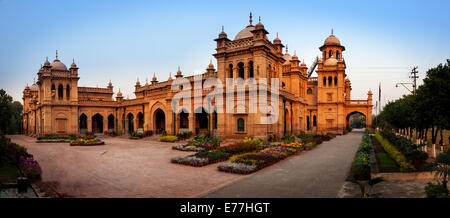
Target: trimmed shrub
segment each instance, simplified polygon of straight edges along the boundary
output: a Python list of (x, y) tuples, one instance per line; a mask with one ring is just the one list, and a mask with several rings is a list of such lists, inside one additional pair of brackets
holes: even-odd
[(384, 149), (390, 156), (391, 158), (395, 160), (400, 167), (400, 171), (405, 172), (415, 171), (416, 169), (415, 168), (405, 156), (391, 144), (390, 144), (388, 140), (383, 138), (377, 131), (375, 135), (376, 138)]
[(160, 141), (165, 142), (175, 142), (179, 140), (177, 136), (171, 135), (163, 135), (165, 136), (161, 136)]
[(440, 183), (436, 184), (433, 184), (429, 182), (425, 187), (424, 189), (427, 196), (427, 198), (450, 198), (449, 194), (449, 190)]

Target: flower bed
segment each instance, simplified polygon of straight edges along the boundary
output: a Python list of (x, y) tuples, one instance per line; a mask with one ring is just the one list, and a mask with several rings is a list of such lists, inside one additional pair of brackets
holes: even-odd
[(213, 136), (209, 137), (203, 134), (200, 134), (193, 139), (189, 141), (188, 142), (187, 144), (183, 145), (173, 146), (172, 149), (184, 151), (190, 151), (211, 150), (215, 149), (220, 145), (221, 139), (221, 138)]
[(105, 143), (99, 139), (93, 138), (77, 138), (77, 139), (70, 142), (70, 145), (73, 146), (89, 146), (100, 145), (104, 145)]
[(68, 136), (52, 135), (45, 135), (43, 136), (38, 136), (36, 142), (39, 143), (57, 143), (66, 142), (70, 142), (73, 140), (77, 138), (77, 136), (73, 135)]
[(195, 154), (182, 157), (176, 157), (171, 159), (171, 162), (181, 164), (199, 167), (223, 161), (229, 158), (229, 154), (221, 152), (215, 151), (207, 151), (201, 150)]
[(231, 157), (229, 163), (224, 163), (217, 166), (220, 171), (242, 174), (246, 174), (254, 172), (277, 162), (291, 155), (295, 154), (303, 148), (303, 143), (293, 142), (287, 144), (283, 144), (279, 146), (269, 147), (256, 152), (252, 152), (235, 155)]
[(26, 177), (31, 180), (37, 180), (41, 179), (42, 170), (41, 170), (40, 166), (36, 160), (34, 160), (34, 158), (30, 156), (29, 157), (21, 156), (20, 157), (20, 161), (19, 166), (20, 170), (24, 175)]
[(162, 137), (161, 135), (160, 141), (163, 142), (175, 142), (179, 140), (180, 139), (176, 136), (172, 135), (163, 135)]

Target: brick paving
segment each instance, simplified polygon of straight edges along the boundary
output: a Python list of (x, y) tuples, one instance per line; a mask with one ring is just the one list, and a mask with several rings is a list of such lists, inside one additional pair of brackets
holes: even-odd
[(184, 152), (171, 149), (174, 143), (159, 142), (157, 136), (136, 140), (132, 140), (122, 137), (99, 136), (107, 145), (99, 146), (71, 146), (67, 143), (35, 143), (35, 138), (15, 135), (10, 137), (13, 142), (25, 146), (40, 164), (43, 170), (43, 182), (58, 182), (58, 192), (75, 197), (197, 197), (243, 178), (247, 176), (218, 172), (216, 163), (200, 168), (170, 163), (171, 157), (193, 154), (193, 152)]

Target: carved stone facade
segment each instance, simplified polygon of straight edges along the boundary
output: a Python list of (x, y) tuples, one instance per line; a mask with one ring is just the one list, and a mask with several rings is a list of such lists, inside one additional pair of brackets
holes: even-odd
[[(367, 100), (350, 100), (351, 84), (345, 72), (346, 66), (343, 56), (344, 47), (332, 33), (320, 48), (323, 58), (318, 58), (312, 67), (317, 66), (317, 77), (311, 77), (304, 61), (300, 64), (300, 60), (295, 53), (291, 56), (286, 48), (283, 54), (284, 46), (278, 36), (272, 42), (267, 39), (268, 32), (260, 21), (254, 26), (250, 18), (250, 24), (237, 34), (234, 40), (229, 40), (223, 29), (216, 40), (217, 44), (215, 56), (217, 63), (217, 71), (211, 62), (202, 76), (202, 82), (209, 78), (217, 78), (225, 84), (223, 89), (236, 94), (237, 90), (226, 86), (227, 78), (255, 79), (255, 81), (266, 78), (270, 88), (272, 78), (279, 78), (279, 112), (277, 121), (272, 124), (261, 124), (260, 118), (267, 117), (267, 113), (263, 113), (258, 108), (255, 113), (249, 111), (250, 102), (256, 99), (249, 93), (249, 87), (245, 86), (245, 98), (239, 100), (234, 96), (233, 113), (206, 113), (201, 105), (190, 104), (190, 113), (172, 111), (172, 98), (181, 90), (172, 90), (171, 86), (174, 80), (170, 75), (168, 81), (158, 82), (156, 77), (142, 86), (138, 80), (135, 85), (135, 99), (124, 99), (120, 90), (113, 100), (113, 87), (111, 81), (106, 88), (78, 87), (78, 68), (74, 61), (69, 69), (57, 58), (51, 64), (47, 59), (38, 73), (38, 81), (30, 87), (26, 87), (23, 93), (24, 109), (24, 128), (27, 134), (34, 135), (57, 134), (81, 134), (86, 132), (103, 133), (107, 131), (114, 131), (119, 133), (140, 132), (151, 130), (158, 133), (164, 130), (170, 134), (188, 131), (195, 133), (209, 132), (227, 138), (259, 137), (264, 138), (271, 135), (297, 134), (301, 132), (330, 132), (341, 133), (349, 124), (349, 116), (355, 113), (360, 113), (366, 116), (366, 125), (370, 129), (372, 117), (372, 94), (369, 90)], [(183, 77), (180, 68), (174, 77), (187, 79), (193, 88), (192, 97), (195, 91), (194, 76)], [(203, 100), (212, 91), (200, 88)], [(228, 101), (215, 103), (225, 108), (232, 103)], [(193, 97), (191, 103), (195, 102)]]

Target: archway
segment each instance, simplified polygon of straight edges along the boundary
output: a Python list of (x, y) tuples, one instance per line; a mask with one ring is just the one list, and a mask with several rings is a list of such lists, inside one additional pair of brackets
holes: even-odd
[(139, 112), (138, 115), (138, 128), (143, 129), (144, 127), (144, 116), (142, 112)]
[(189, 127), (189, 122), (188, 113), (187, 113), (183, 111), (179, 114), (179, 128), (180, 128), (184, 129)]
[(200, 107), (195, 110), (195, 126), (196, 134), (203, 133), (207, 133), (208, 131), (208, 115), (202, 106), (200, 109)]
[(134, 117), (132, 113), (130, 113), (127, 115), (128, 123), (128, 133), (130, 133), (134, 132)]
[(95, 133), (103, 133), (103, 116), (102, 116), (99, 114), (95, 114), (92, 118), (92, 132)]
[(159, 108), (154, 112), (154, 122), (155, 120), (154, 127), (155, 133), (163, 133), (161, 132), (165, 131), (165, 115), (164, 111)]
[(114, 117), (111, 113), (108, 117), (108, 130), (109, 132), (113, 132), (114, 130)]
[(86, 133), (88, 128), (87, 127), (87, 116), (83, 113), (82, 115), (81, 113), (79, 120), (80, 118), (79, 128), (80, 134), (84, 134)]
[(357, 111), (353, 111), (346, 116), (346, 128), (352, 127), (353, 128), (366, 128), (367, 126), (366, 118), (367, 118), (365, 114), (361, 112)]

